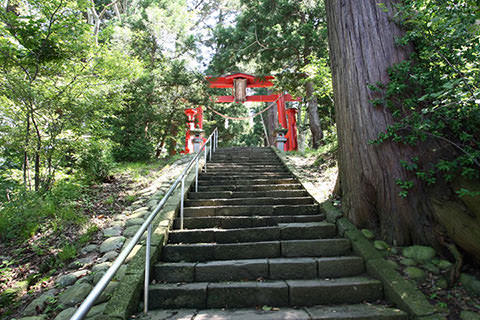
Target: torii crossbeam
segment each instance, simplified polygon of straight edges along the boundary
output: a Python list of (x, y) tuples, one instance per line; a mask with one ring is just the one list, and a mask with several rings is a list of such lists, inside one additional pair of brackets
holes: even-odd
[(283, 129), (288, 129), (287, 137), (287, 142), (285, 145), (285, 151), (297, 150), (297, 139), (296, 116), (297, 110), (294, 108), (285, 109), (285, 103), (288, 102), (300, 101), (300, 99), (294, 99), (290, 94), (282, 93), (267, 95), (260, 95), (246, 96), (246, 88), (273, 87), (273, 82), (274, 76), (257, 77), (243, 73), (237, 73), (219, 77), (210, 76), (206, 78), (209, 83), (211, 88), (232, 88), (232, 96), (218, 96), (215, 101), (217, 103), (230, 103), (234, 102), (238, 103), (251, 102), (276, 102), (277, 106), (279, 123)]

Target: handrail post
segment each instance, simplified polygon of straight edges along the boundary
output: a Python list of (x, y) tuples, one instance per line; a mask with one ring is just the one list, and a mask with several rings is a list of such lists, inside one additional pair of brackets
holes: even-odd
[(204, 172), (207, 173), (207, 145), (205, 142), (204, 149), (204, 158), (205, 162), (204, 167)]
[(213, 141), (213, 152), (216, 152), (216, 142), (217, 132), (218, 131), (214, 130)]
[(195, 171), (196, 169), (195, 180), (195, 192), (198, 192), (198, 174), (199, 160), (197, 156), (196, 163), (196, 167)]
[(150, 267), (150, 259), (151, 241), (152, 229), (152, 225), (150, 224), (148, 228), (147, 235), (146, 247), (145, 268), (144, 292), (144, 314), (148, 314), (148, 301), (149, 289)]
[(183, 176), (181, 182), (181, 196), (180, 213), (180, 229), (183, 230), (184, 218), (184, 188), (185, 176)]
[(212, 158), (212, 153), (213, 139), (210, 139), (209, 148), (209, 159), (211, 162)]

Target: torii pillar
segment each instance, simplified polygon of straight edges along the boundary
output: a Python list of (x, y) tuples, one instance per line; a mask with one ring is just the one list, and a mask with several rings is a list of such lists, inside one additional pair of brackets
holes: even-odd
[(297, 108), (292, 107), (294, 108), (288, 108), (286, 111), (288, 119), (288, 131), (287, 138), (288, 150), (292, 151), (293, 150), (298, 150), (297, 137), (296, 115), (298, 111)]
[(203, 110), (202, 106), (200, 106), (195, 109), (196, 111), (195, 119), (196, 121), (196, 128), (201, 129), (203, 129)]
[(195, 122), (195, 116), (197, 113), (196, 109), (190, 108), (184, 110), (185, 113), (187, 117), (187, 128), (185, 142), (185, 149), (183, 153), (188, 154), (193, 152), (193, 144), (191, 134), (191, 130), (195, 130), (195, 125), (194, 120)]
[[(187, 128), (185, 142), (185, 149), (182, 153), (188, 154), (194, 152), (193, 142), (194, 136), (192, 136), (191, 131), (195, 129), (203, 129), (203, 110), (202, 106), (195, 108), (189, 108), (184, 110), (187, 117)], [(203, 139), (204, 141), (207, 139)]]

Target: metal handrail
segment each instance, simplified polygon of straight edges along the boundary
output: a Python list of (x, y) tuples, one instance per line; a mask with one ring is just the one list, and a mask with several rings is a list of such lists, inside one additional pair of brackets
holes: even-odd
[[(124, 262), (135, 246), (140, 240), (145, 231), (147, 231), (146, 253), (145, 266), (144, 300), (144, 313), (148, 312), (148, 290), (150, 270), (150, 252), (152, 229), (152, 222), (175, 190), (179, 183), (181, 183), (181, 195), (180, 226), (183, 230), (183, 217), (184, 187), (185, 179), (194, 162), (196, 163), (195, 187), (195, 191), (198, 191), (198, 171), (200, 154), (204, 151), (205, 164), (204, 168), (206, 173), (207, 161), (208, 152), (211, 160), (213, 150), (214, 153), (218, 147), (218, 131), (216, 127), (213, 132), (209, 137), (202, 145), (195, 157), (191, 160), (180, 176), (173, 183), (165, 195), (135, 234), (126, 247), (121, 252), (110, 267), (95, 286), (70, 319), (71, 320), (79, 320), (84, 318), (93, 305), (95, 301), (102, 293), (115, 274)], [(207, 144), (209, 144), (208, 150), (207, 152)]]

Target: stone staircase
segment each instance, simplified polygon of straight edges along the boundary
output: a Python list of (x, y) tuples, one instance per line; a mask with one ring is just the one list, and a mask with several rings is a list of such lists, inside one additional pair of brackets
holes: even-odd
[(164, 319), (363, 319), (407, 319), (406, 314), (399, 310), (386, 307), (383, 303), (383, 287), (381, 282), (366, 275), (363, 258), (352, 255), (350, 240), (338, 237), (335, 225), (326, 222), (320, 207), (283, 165), (274, 152), (268, 148), (226, 148), (217, 151), (208, 165), (207, 172), (200, 174), (198, 192), (190, 192), (185, 203), (183, 230), (179, 230), (180, 222), (176, 220), (167, 245), (162, 250), (162, 261), (156, 264), (152, 271), (153, 282), (150, 287), (149, 309), (161, 309), (164, 315), (167, 309), (193, 309), (188, 316), (171, 316)]

